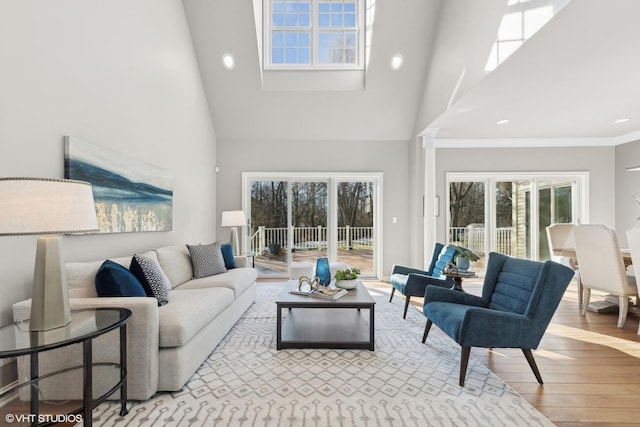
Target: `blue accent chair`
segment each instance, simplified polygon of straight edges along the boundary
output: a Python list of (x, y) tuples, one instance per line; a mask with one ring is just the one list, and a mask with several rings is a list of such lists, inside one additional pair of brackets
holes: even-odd
[(543, 262), (514, 258), (492, 252), (489, 256), (481, 297), (461, 292), (435, 287), (427, 287), (423, 309), (427, 321), (422, 342), (425, 342), (432, 324), (437, 326), (462, 347), (459, 382), (460, 386), (464, 384), (471, 347), (492, 348), (521, 348), (538, 382), (544, 384), (532, 354), (532, 349), (536, 349), (551, 320), (574, 273), (570, 268), (552, 261)]
[(436, 242), (428, 271), (420, 270), (399, 265), (393, 265), (390, 280), (392, 287), (391, 295), (389, 301), (390, 303), (397, 289), (405, 298), (405, 304), (404, 308), (403, 319), (406, 318), (407, 311), (410, 303), (411, 296), (423, 297), (427, 286), (432, 285), (449, 288), (453, 287), (454, 283), (452, 279), (442, 275), (442, 269), (447, 263), (452, 262), (456, 252), (454, 248), (445, 245)]

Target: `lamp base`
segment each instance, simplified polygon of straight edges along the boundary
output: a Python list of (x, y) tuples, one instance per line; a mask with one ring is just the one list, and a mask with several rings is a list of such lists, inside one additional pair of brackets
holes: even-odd
[(61, 249), (61, 239), (56, 236), (38, 237), (30, 317), (30, 331), (44, 331), (65, 326), (70, 322), (70, 310), (67, 289), (66, 276)]
[(235, 256), (239, 255), (239, 241), (238, 236), (237, 227), (233, 226), (230, 230), (230, 240), (232, 245), (233, 253)]

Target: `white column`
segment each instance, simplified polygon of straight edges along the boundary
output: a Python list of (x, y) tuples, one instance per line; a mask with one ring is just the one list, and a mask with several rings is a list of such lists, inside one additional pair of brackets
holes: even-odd
[(436, 202), (436, 170), (435, 166), (436, 162), (435, 143), (435, 136), (438, 130), (437, 128), (426, 128), (420, 135), (422, 138), (424, 158), (424, 186), (423, 217), (424, 233), (423, 244), (424, 250), (423, 269), (427, 269), (429, 266), (430, 259), (436, 239), (436, 216), (440, 213), (435, 210), (442, 210), (438, 205), (444, 201)]

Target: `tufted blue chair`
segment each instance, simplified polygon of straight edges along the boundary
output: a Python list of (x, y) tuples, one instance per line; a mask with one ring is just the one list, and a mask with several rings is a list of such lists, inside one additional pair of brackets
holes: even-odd
[(442, 275), (442, 269), (447, 263), (452, 262), (456, 252), (454, 248), (436, 242), (428, 271), (420, 270), (399, 265), (393, 265), (390, 280), (392, 286), (392, 290), (389, 302), (391, 301), (397, 289), (405, 298), (405, 303), (403, 317), (405, 319), (410, 302), (411, 296), (423, 297), (426, 289), (428, 285), (433, 285), (450, 288), (455, 284), (452, 279)]
[(543, 383), (531, 350), (536, 349), (574, 273), (570, 268), (552, 261), (543, 262), (508, 257), (502, 254), (490, 253), (481, 297), (461, 292), (431, 286), (426, 289), (423, 311), (427, 321), (422, 342), (425, 342), (432, 324), (437, 326), (462, 347), (459, 383), (463, 387), (471, 347), (494, 348), (521, 348), (539, 383)]

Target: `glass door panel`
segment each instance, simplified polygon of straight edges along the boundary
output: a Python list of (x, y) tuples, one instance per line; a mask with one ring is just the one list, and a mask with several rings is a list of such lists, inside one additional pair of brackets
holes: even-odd
[(291, 262), (312, 262), (315, 266), (316, 258), (328, 256), (328, 235), (327, 231), (328, 219), (327, 209), (328, 205), (328, 187), (327, 182), (291, 182), (291, 240), (289, 244), (291, 248)]
[(486, 223), (485, 204), (485, 194), (486, 186), (485, 182), (472, 182), (458, 181), (460, 182), (449, 182), (449, 231), (448, 235), (449, 243), (462, 246), (471, 250), (479, 256), (480, 260), (472, 264), (472, 269), (483, 269), (485, 254), (486, 243), (485, 238)]
[(358, 268), (363, 276), (375, 276), (374, 253), (375, 242), (374, 229), (375, 183), (367, 181), (355, 181), (353, 182), (338, 182), (337, 187), (337, 208), (338, 212), (337, 219), (337, 261), (346, 263), (350, 267)]
[(494, 244), (492, 250), (508, 255), (523, 258), (528, 258), (531, 235), (530, 230), (529, 193), (531, 185), (531, 180), (510, 181), (497, 181), (495, 187), (495, 200), (496, 226), (494, 230)]
[(554, 213), (553, 211), (554, 218), (554, 223), (569, 223), (573, 222), (573, 215), (572, 217), (573, 210), (572, 201), (573, 197), (571, 185), (564, 185), (566, 186), (554, 187)]
[(329, 173), (248, 173), (243, 173), (243, 207), (250, 218), (249, 246), (255, 257), (255, 265), (261, 277), (289, 277), (291, 262), (309, 262), (315, 264), (318, 257), (328, 257), (330, 261), (339, 261), (360, 269), (363, 277), (381, 277), (378, 242), (375, 236), (379, 234), (380, 220), (379, 215), (381, 202), (382, 174), (346, 174), (337, 175)]
[(251, 181), (250, 238), (250, 246), (255, 258), (255, 266), (258, 270), (260, 275), (267, 276), (271, 275), (280, 276), (286, 275), (288, 271), (287, 264), (286, 248), (288, 243), (288, 181)]
[(550, 259), (549, 252), (547, 235), (546, 234), (546, 227), (552, 223), (552, 189), (547, 187), (539, 189), (538, 194), (538, 233), (539, 237), (538, 245), (539, 259), (544, 260)]
[[(588, 217), (588, 207), (584, 200), (588, 191), (588, 175), (580, 173), (560, 173), (555, 174), (539, 173), (447, 173), (448, 199), (448, 242), (467, 247), (482, 255), (487, 251), (494, 251), (521, 258), (545, 260), (550, 258), (545, 228), (552, 223), (570, 223)], [(474, 269), (479, 272), (484, 265), (476, 265)]]

